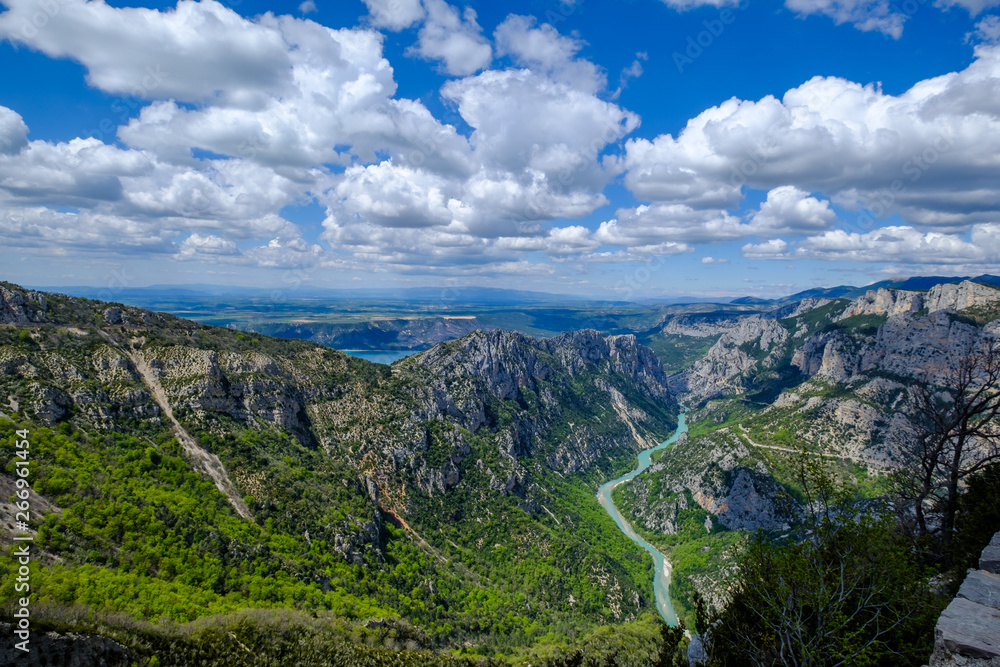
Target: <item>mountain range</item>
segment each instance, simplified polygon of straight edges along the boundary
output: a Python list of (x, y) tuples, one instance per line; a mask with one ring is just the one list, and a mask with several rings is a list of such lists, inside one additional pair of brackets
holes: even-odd
[[(216, 327), (145, 309), (0, 284), (0, 485), (14, 489), (15, 430), (29, 429), (32, 441), (32, 535), (39, 551), (33, 584), (52, 628), (100, 634), (108, 619), (65, 621), (72, 604), (138, 619), (114, 625), (122, 655), (147, 658), (166, 630), (134, 624), (162, 619), (189, 624), (179, 637), (205, 637), (207, 617), (247, 644), (254, 622), (271, 632), (287, 618), (244, 619), (242, 609), (297, 610), (337, 624), (338, 650), (364, 652), (373, 640), (391, 653), (430, 649), (426, 659), (448, 662), (458, 653), (564, 665), (584, 645), (592, 655), (616, 655), (617, 664), (648, 664), (664, 644), (652, 603), (650, 559), (607, 516), (593, 494), (600, 483), (633, 467), (635, 454), (667, 438), (685, 405), (691, 428), (644, 473), (614, 491), (615, 501), (638, 532), (673, 561), (672, 598), (690, 626), (694, 592), (720, 606), (731, 567), (729, 548), (757, 528), (780, 536), (797, 518), (793, 456), (825, 456), (847, 481), (872, 498), (883, 492), (884, 474), (904, 463), (909, 386), (943, 381), (962, 355), (1000, 327), (1000, 290), (986, 277), (957, 283), (930, 277), (872, 289), (854, 297), (812, 293), (794, 300), (667, 309), (629, 333), (607, 334), (583, 329), (540, 339), (510, 330), (473, 331), (385, 367), (312, 343)], [(17, 508), (9, 502), (0, 507), (3, 521), (13, 524)], [(5, 555), (0, 570), (15, 567)]]

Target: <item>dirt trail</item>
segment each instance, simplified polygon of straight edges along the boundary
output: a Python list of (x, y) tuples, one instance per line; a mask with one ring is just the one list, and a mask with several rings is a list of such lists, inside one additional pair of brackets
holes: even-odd
[(144, 380), (154, 399), (173, 426), (176, 436), (182, 447), (191, 458), (197, 470), (199, 468), (211, 478), (220, 492), (224, 494), (240, 516), (248, 520), (253, 521), (251, 512), (237, 492), (219, 458), (201, 447), (198, 443), (183, 427), (173, 415), (166, 393), (159, 381), (158, 375), (150, 366), (140, 353), (123, 350), (131, 360), (133, 364)]
[[(759, 448), (785, 452), (795, 454), (803, 453), (802, 450), (772, 445), (762, 445), (753, 441), (750, 437), (748, 431), (742, 424), (738, 424), (739, 429), (743, 432), (743, 436), (748, 443), (753, 446)], [(807, 455), (822, 458), (837, 458), (854, 462), (867, 464), (868, 462), (861, 458), (845, 455), (819, 453), (815, 452), (805, 452)]]

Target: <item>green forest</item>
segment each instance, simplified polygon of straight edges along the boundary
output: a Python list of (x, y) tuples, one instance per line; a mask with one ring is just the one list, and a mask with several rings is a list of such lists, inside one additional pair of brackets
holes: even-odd
[[(260, 470), (267, 483), (261, 498), (246, 497), (256, 516), (254, 524), (241, 519), (211, 482), (193, 470), (168, 431), (145, 438), (115, 433), (91, 437), (66, 423), (55, 429), (0, 420), (0, 455), (7, 473), (14, 471), (16, 429), (30, 428), (33, 487), (63, 510), (48, 514), (38, 527), (37, 545), (60, 560), (36, 564), (31, 576), (37, 602), (46, 605), (81, 605), (148, 621), (167, 619), (177, 624), (245, 609), (291, 609), (353, 623), (374, 619), (405, 619), (421, 646), (441, 648), (472, 640), (487, 654), (509, 654), (538, 643), (558, 645), (581, 638), (580, 630), (602, 620), (607, 612), (601, 596), (576, 595), (574, 604), (564, 602), (570, 591), (590, 588), (570, 581), (575, 570), (601, 567), (585, 544), (599, 541), (611, 549), (604, 561), (621, 563), (639, 590), (651, 575), (651, 568), (580, 485), (567, 482), (559, 495), (567, 506), (582, 505), (574, 513), (581, 531), (572, 538), (553, 531), (541, 535), (523, 511), (499, 501), (492, 507), (499, 520), (479, 534), (442, 529), (437, 543), (455, 544), (446, 552), (406, 537), (404, 529), (371, 515), (377, 541), (353, 563), (336, 550), (326, 527), (348, 523), (372, 511), (362, 488), (338, 465), (281, 433), (244, 432), (241, 437), (203, 438), (238, 469), (241, 465)], [(3, 555), (3, 599), (13, 599), (13, 560)], [(545, 540), (545, 554), (536, 546), (525, 546), (526, 557), (511, 557), (522, 536)], [(484, 550), (460, 548), (455, 540), (470, 544), (483, 537), (503, 541), (503, 546)], [(453, 509), (463, 506), (460, 494), (448, 503)], [(546, 614), (528, 614), (533, 606), (546, 609)]]

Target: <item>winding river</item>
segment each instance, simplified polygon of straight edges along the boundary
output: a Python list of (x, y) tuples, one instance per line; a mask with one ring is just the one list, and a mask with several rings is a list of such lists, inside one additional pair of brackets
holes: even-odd
[(650, 466), (652, 453), (665, 448), (674, 443), (687, 429), (685, 417), (685, 410), (679, 414), (677, 430), (670, 438), (657, 446), (640, 452), (636, 469), (602, 485), (599, 489), (597, 495), (599, 501), (625, 535), (653, 556), (655, 567), (653, 585), (656, 604), (658, 610), (665, 621), (672, 626), (677, 626), (677, 617), (670, 600), (669, 589), (671, 566), (663, 554), (639, 536), (622, 516), (612, 500), (612, 491), (617, 485), (631, 480)]

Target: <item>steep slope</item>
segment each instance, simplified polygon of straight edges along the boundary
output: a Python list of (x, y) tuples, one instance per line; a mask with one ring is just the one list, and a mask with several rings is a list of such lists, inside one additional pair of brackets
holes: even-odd
[(780, 534), (795, 515), (798, 483), (794, 460), (804, 449), (806, 457), (830, 456), (843, 476), (867, 494), (877, 494), (885, 473), (899, 466), (913, 429), (905, 415), (909, 409), (909, 389), (915, 382), (941, 383), (965, 352), (1000, 329), (1000, 288), (965, 282), (936, 285), (926, 292), (879, 288), (850, 301), (843, 299), (805, 299), (774, 311), (742, 318), (731, 324), (704, 358), (668, 380), (693, 413), (690, 437), (679, 442), (648, 471), (619, 492), (621, 504), (647, 538), (673, 552), (680, 607), (690, 605), (690, 593), (697, 588), (710, 600), (718, 600), (715, 584), (726, 566), (722, 548), (737, 538), (727, 532), (762, 529)]
[[(552, 630), (634, 619), (650, 607), (649, 562), (614, 526), (592, 496), (598, 481), (629, 466), (634, 452), (665, 437), (675, 426), (676, 408), (657, 358), (631, 336), (604, 337), (590, 330), (541, 340), (507, 332), (476, 332), (385, 368), (316, 345), (215, 328), (135, 308), (33, 292), (3, 283), (0, 288), (0, 449), (6, 474), (13, 472), (13, 420), (29, 427), (33, 435), (34, 489), (50, 509), (36, 529), (48, 566), (38, 573), (42, 599), (100, 605), (151, 618), (164, 615), (182, 619), (249, 606), (286, 606), (334, 610), (350, 618), (399, 614), (421, 627), (429, 643), (503, 649), (525, 644)], [(110, 593), (124, 584), (141, 592), (137, 597)]]

